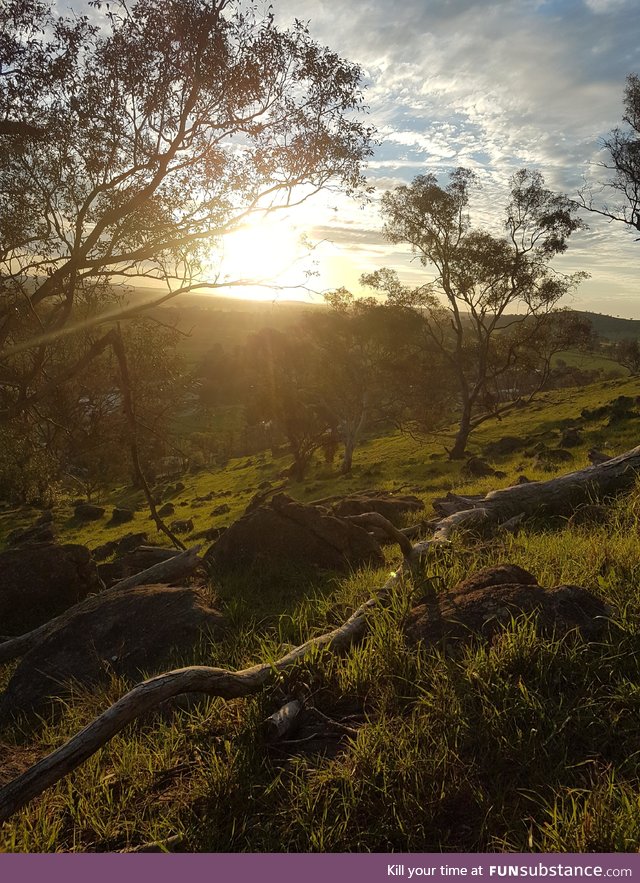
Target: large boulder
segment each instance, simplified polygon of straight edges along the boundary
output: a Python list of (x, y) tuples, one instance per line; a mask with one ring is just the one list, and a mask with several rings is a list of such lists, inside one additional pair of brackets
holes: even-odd
[(43, 544), (0, 551), (0, 620), (3, 634), (20, 634), (36, 627), (58, 615), (90, 594), (103, 588), (90, 552), (85, 546), (72, 544), (64, 545)]
[(534, 468), (538, 468), (547, 471), (553, 471), (559, 466), (573, 461), (574, 456), (571, 452), (561, 448), (550, 448), (544, 447), (536, 453), (532, 464)]
[(52, 698), (68, 696), (75, 686), (85, 687), (108, 682), (113, 674), (136, 680), (147, 674), (158, 673), (171, 663), (175, 654), (185, 655), (196, 647), (204, 634), (213, 634), (223, 626), (223, 616), (211, 607), (204, 590), (192, 588), (170, 588), (161, 584), (105, 592), (88, 599), (66, 615), (50, 635), (22, 658), (0, 700), (0, 721), (4, 722), (17, 715), (44, 710)]
[(364, 493), (347, 496), (331, 505), (331, 510), (333, 514), (341, 517), (364, 514), (370, 512), (376, 512), (382, 515), (394, 524), (398, 525), (404, 513), (419, 511), (424, 508), (424, 502), (413, 495), (403, 495)]
[(112, 511), (111, 522), (112, 525), (118, 525), (126, 523), (133, 520), (135, 514), (133, 510), (123, 507), (114, 507)]
[(411, 611), (405, 624), (405, 633), (411, 642), (436, 643), (442, 641), (464, 643), (480, 638), (491, 639), (515, 618), (523, 614), (535, 614), (540, 633), (560, 635), (576, 630), (586, 639), (595, 639), (603, 633), (610, 612), (602, 601), (582, 587), (570, 585), (562, 585), (552, 588), (542, 588), (531, 574), (515, 565), (508, 564), (483, 570), (457, 585), (450, 591), (434, 598), (425, 599)]
[(44, 543), (51, 543), (55, 542), (55, 535), (53, 527), (50, 522), (42, 522), (39, 520), (30, 526), (25, 528), (17, 528), (11, 531), (7, 536), (6, 541), (8, 546), (20, 546)]
[(349, 521), (331, 514), (320, 508), (299, 503), (284, 494), (276, 494), (269, 503), (251, 511), (230, 526), (215, 544), (206, 552), (205, 561), (216, 568), (231, 569), (253, 565), (282, 566), (283, 562), (305, 567), (317, 567), (322, 569), (343, 571), (365, 564), (380, 566), (385, 562), (378, 542), (366, 531)]
[(576, 427), (568, 427), (563, 432), (560, 439), (560, 448), (566, 448), (575, 447), (581, 444), (582, 440), (579, 429)]

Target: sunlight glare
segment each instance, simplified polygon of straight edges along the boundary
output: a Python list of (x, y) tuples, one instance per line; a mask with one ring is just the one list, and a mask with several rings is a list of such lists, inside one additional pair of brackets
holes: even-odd
[(274, 289), (304, 284), (307, 249), (301, 240), (299, 232), (286, 219), (280, 220), (265, 219), (246, 224), (225, 237), (215, 258), (220, 273), (219, 280), (232, 283), (240, 280), (247, 284), (236, 292), (239, 296), (260, 299), (273, 298)]

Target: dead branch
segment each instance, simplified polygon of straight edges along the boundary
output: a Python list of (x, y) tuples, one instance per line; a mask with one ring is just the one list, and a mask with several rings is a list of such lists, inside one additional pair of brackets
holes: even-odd
[(288, 702), (277, 711), (265, 720), (263, 726), (264, 734), (266, 739), (272, 741), (278, 740), (290, 733), (294, 730), (302, 708), (302, 703), (298, 700), (293, 700)]
[(185, 693), (202, 693), (227, 699), (238, 698), (257, 692), (313, 651), (323, 648), (332, 652), (340, 652), (362, 637), (367, 630), (367, 614), (388, 599), (390, 590), (416, 560), (438, 544), (448, 543), (454, 530), (482, 524), (492, 530), (519, 515), (563, 514), (590, 500), (614, 495), (633, 486), (640, 466), (640, 446), (603, 464), (576, 471), (544, 482), (533, 482), (492, 492), (470, 507), (451, 514), (437, 522), (433, 539), (415, 545), (399, 570), (391, 575), (377, 594), (362, 605), (338, 628), (314, 638), (295, 648), (274, 663), (261, 663), (244, 670), (235, 672), (217, 668), (194, 666), (165, 673), (140, 683), (67, 742), (0, 790), (0, 821), (4, 821), (26, 804), (80, 765), (132, 721), (155, 708), (161, 703)]
[(312, 652), (324, 648), (333, 653), (343, 651), (364, 635), (367, 627), (367, 614), (381, 603), (385, 602), (393, 585), (399, 580), (404, 572), (403, 568), (391, 575), (377, 595), (364, 603), (342, 625), (295, 648), (275, 662), (258, 664), (242, 671), (230, 671), (213, 667), (193, 666), (168, 672), (140, 683), (68, 741), (0, 790), (0, 822), (6, 820), (23, 806), (83, 763), (132, 721), (170, 699), (185, 693), (201, 693), (226, 699), (239, 698), (259, 691), (279, 676), (281, 672), (293, 666)]
[(377, 512), (368, 512), (357, 515), (349, 516), (342, 516), (347, 520), (352, 522), (366, 529), (372, 527), (380, 529), (382, 533), (398, 544), (405, 561), (410, 560), (413, 554), (413, 548), (412, 544), (407, 536), (393, 525), (389, 520)]
[(112, 591), (116, 589), (125, 589), (140, 585), (163, 583), (167, 584), (190, 574), (202, 562), (198, 556), (201, 546), (195, 546), (159, 562), (144, 570), (123, 579), (111, 586), (105, 591)]

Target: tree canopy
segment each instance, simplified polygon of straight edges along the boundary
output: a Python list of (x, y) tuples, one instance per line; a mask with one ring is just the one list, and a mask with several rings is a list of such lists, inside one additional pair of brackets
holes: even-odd
[[(580, 204), (590, 211), (626, 225), (630, 229), (640, 232), (640, 79), (637, 74), (630, 74), (627, 79), (623, 101), (624, 112), (623, 116), (624, 128), (617, 127), (603, 140), (602, 145), (608, 157), (601, 163), (601, 167), (611, 173), (611, 177), (601, 185), (598, 200), (587, 188), (580, 193)], [(612, 193), (613, 202), (606, 201), (605, 196), (607, 192)]]
[[(231, 0), (139, 0), (134, 4), (93, 2), (85, 15), (56, 19), (49, 4), (35, 0), (8, 0), (0, 11), (0, 291), (0, 419), (8, 420), (33, 406), (54, 387), (80, 372), (111, 343), (104, 306), (114, 299), (113, 284), (141, 279), (165, 286), (156, 299), (223, 283), (207, 265), (219, 239), (251, 215), (298, 203), (332, 183), (351, 192), (363, 185), (360, 163), (371, 151), (371, 132), (361, 120), (360, 69), (312, 40), (302, 22), (284, 31), (267, 15)], [(63, 359), (57, 341), (70, 330), (82, 337), (74, 360)]]

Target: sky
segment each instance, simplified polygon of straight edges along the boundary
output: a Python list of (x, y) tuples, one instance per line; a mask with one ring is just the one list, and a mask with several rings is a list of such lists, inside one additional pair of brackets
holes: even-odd
[[(387, 265), (399, 271), (405, 282), (420, 284), (428, 273), (405, 248), (387, 243), (381, 235), (380, 198), (386, 190), (409, 182), (418, 174), (433, 172), (445, 184), (448, 172), (459, 165), (474, 169), (483, 187), (472, 209), (472, 220), (482, 227), (497, 223), (500, 207), (507, 202), (509, 177), (522, 166), (542, 172), (549, 187), (575, 196), (585, 180), (602, 180), (602, 138), (621, 122), (623, 93), (627, 74), (640, 71), (640, 6), (637, 0), (498, 0), (494, 2), (456, 0), (273, 0), (277, 20), (284, 25), (297, 18), (307, 22), (313, 37), (363, 68), (370, 122), (378, 129), (379, 145), (365, 172), (375, 192), (365, 206), (336, 193), (326, 194), (292, 213), (287, 223), (317, 242), (314, 254), (318, 276), (309, 284), (318, 289), (343, 285), (359, 293), (359, 275)], [(640, 244), (624, 226), (584, 215), (591, 229), (574, 235), (567, 254), (553, 264), (564, 272), (586, 270), (592, 275), (563, 305), (632, 318), (640, 318), (640, 290), (637, 284)]]

